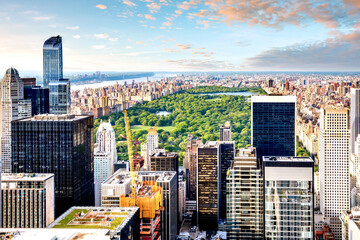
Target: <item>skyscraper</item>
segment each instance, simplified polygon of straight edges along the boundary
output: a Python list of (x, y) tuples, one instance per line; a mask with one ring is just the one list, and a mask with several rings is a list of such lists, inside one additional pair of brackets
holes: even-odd
[(245, 149), (241, 149), (236, 155), (227, 175), (227, 216), (226, 225), (227, 239), (231, 240), (244, 239), (242, 240), (253, 239), (263, 240), (263, 179), (261, 173), (261, 169), (257, 168), (256, 148), (247, 148)]
[(252, 146), (257, 149), (257, 156), (259, 160), (260, 168), (263, 155), (264, 156), (296, 156), (296, 145), (295, 126), (296, 104), (296, 96), (252, 96), (252, 121), (251, 136)]
[(11, 173), (11, 121), (31, 116), (31, 104), (30, 100), (24, 100), (24, 93), (23, 82), (19, 76), (18, 71), (14, 68), (9, 68), (6, 72), (2, 80), (1, 85), (1, 156), (2, 172)]
[(151, 171), (174, 171), (177, 173), (179, 168), (178, 161), (179, 161), (179, 157), (177, 153), (171, 152), (173, 153), (165, 152), (158, 152), (160, 153), (155, 153), (150, 156), (150, 159)]
[(55, 211), (57, 217), (73, 205), (90, 206), (94, 204), (94, 169), (93, 160), (94, 156), (93, 149), (93, 116), (57, 115), (37, 115), (37, 116), (20, 120), (16, 120), (12, 122), (12, 161), (13, 173), (51, 173), (55, 174), (55, 198), (56, 206)]
[(350, 129), (351, 127), (350, 138), (351, 153), (352, 155), (355, 151), (354, 146), (355, 148), (355, 142), (360, 132), (360, 88), (351, 88), (351, 100), (350, 109), (351, 107), (350, 114)]
[(101, 119), (101, 122), (97, 131), (96, 136), (96, 143), (98, 144), (98, 148), (97, 150), (101, 152), (106, 152), (110, 153), (111, 159), (114, 165), (117, 161), (116, 139), (115, 132), (110, 121), (108, 122), (103, 122)]
[(35, 116), (36, 115), (50, 113), (49, 102), (49, 89), (38, 86), (24, 86), (24, 98), (27, 99), (31, 100), (31, 116)]
[(101, 206), (101, 183), (111, 176), (113, 174), (114, 166), (110, 152), (103, 152), (96, 149), (94, 153), (94, 184), (95, 202), (95, 206)]
[(320, 143), (319, 160), (320, 182), (320, 209), (325, 219), (330, 225), (330, 229), (334, 234), (336, 239), (341, 239), (341, 223), (339, 219), (340, 216), (344, 210), (349, 210), (350, 206), (350, 192), (349, 165), (350, 153), (349, 120), (349, 109), (344, 108), (338, 109), (327, 107), (320, 110)]
[(197, 222), (201, 230), (218, 230), (218, 222), (219, 218), (218, 213), (219, 202), (218, 181), (218, 149), (215, 142), (208, 143), (204, 146), (197, 148), (197, 192), (196, 196), (197, 210)]
[(60, 79), (55, 81), (55, 80), (51, 81), (48, 85), (50, 90), (50, 99), (49, 103), (50, 109), (50, 114), (66, 114), (70, 113), (71, 102), (70, 83), (69, 79)]
[(58, 81), (58, 80), (63, 78), (63, 68), (62, 45), (62, 40), (61, 36), (56, 36), (50, 38), (46, 40), (43, 46), (43, 83), (45, 87), (49, 87), (48, 86), (51, 81)]
[(192, 134), (189, 134), (187, 142), (187, 145), (184, 158), (184, 167), (189, 170), (189, 178), (187, 179), (188, 185), (188, 197), (191, 201), (196, 199), (197, 177), (197, 149), (201, 144), (202, 146), (202, 140), (199, 138), (194, 138)]
[(159, 142), (158, 138), (158, 134), (155, 128), (156, 127), (151, 127), (148, 132), (147, 137), (147, 159), (145, 159), (145, 163), (143, 163), (147, 166), (145, 167), (149, 170), (151, 168), (150, 163), (150, 157), (154, 152), (154, 150), (158, 148), (158, 142)]
[(55, 214), (55, 203), (54, 174), (36, 174), (33, 173), (29, 174), (2, 174), (2, 182), (1, 186), (2, 190), (3, 208), (2, 217), (3, 215), (3, 228), (44, 228), (51, 224), (54, 220)]
[(226, 123), (220, 126), (220, 141), (231, 141), (231, 126), (230, 121), (227, 121)]
[(306, 240), (310, 240), (314, 239), (314, 202), (313, 195), (314, 186), (313, 181), (314, 161), (308, 157), (263, 157), (263, 164), (264, 192), (264, 239), (269, 239)]

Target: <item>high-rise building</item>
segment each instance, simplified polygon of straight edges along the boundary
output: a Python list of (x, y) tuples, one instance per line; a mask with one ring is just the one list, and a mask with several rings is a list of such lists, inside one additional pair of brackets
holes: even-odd
[(178, 160), (179, 162), (179, 157), (177, 153), (173, 152), (169, 153), (170, 152), (158, 152), (160, 153), (155, 153), (150, 156), (150, 163), (151, 167), (150, 170), (153, 171), (173, 171), (178, 172), (179, 167)]
[(184, 167), (189, 170), (189, 176), (187, 180), (188, 184), (187, 183), (188, 189), (188, 199), (191, 200), (195, 200), (196, 198), (197, 178), (197, 168), (196, 170), (197, 162), (197, 149), (201, 144), (202, 146), (202, 140), (199, 138), (194, 138), (192, 134), (189, 134), (183, 163)]
[(2, 174), (2, 184), (1, 182), (3, 210), (2, 215), (3, 223), (2, 228), (44, 228), (51, 224), (54, 220), (55, 209), (54, 174), (6, 174)]
[(158, 148), (158, 144), (159, 140), (158, 138), (158, 134), (155, 128), (156, 127), (151, 127), (148, 132), (147, 137), (147, 159), (145, 159), (145, 165), (147, 165), (147, 169), (149, 170), (151, 168), (150, 163), (150, 157), (154, 152), (154, 150)]
[(94, 156), (93, 147), (93, 116), (59, 115), (37, 115), (37, 116), (20, 120), (16, 120), (12, 122), (12, 161), (13, 173), (51, 173), (55, 174), (55, 198), (56, 206), (55, 211), (57, 217), (70, 207), (75, 205), (90, 206), (94, 204), (94, 169), (93, 160)]
[(354, 146), (355, 148), (355, 142), (360, 132), (360, 88), (351, 88), (351, 100), (350, 109), (351, 107), (350, 114), (350, 140), (351, 152), (349, 153), (353, 154), (355, 151)]
[(24, 86), (24, 98), (27, 99), (31, 100), (31, 116), (35, 116), (36, 115), (50, 113), (49, 100), (49, 89), (38, 86)]
[(338, 109), (328, 107), (321, 109), (320, 115), (320, 143), (319, 160), (320, 182), (320, 209), (325, 219), (329, 224), (331, 230), (334, 234), (336, 239), (341, 239), (341, 224), (339, 218), (344, 210), (349, 210), (350, 206), (350, 187), (349, 170), (350, 148), (349, 123), (349, 109), (344, 108)]
[(295, 126), (296, 104), (296, 96), (252, 96), (252, 115), (251, 117), (252, 121), (251, 136), (252, 146), (256, 148), (260, 167), (261, 167), (262, 156), (296, 156), (296, 145)]
[(227, 239), (231, 240), (244, 239), (256, 239), (260, 240), (263, 239), (263, 179), (261, 174), (261, 170), (257, 166), (256, 148), (246, 148), (238, 151), (227, 175), (227, 216), (226, 225)]
[(95, 149), (94, 156), (94, 184), (95, 202), (95, 206), (101, 206), (101, 183), (111, 176), (113, 174), (114, 164), (112, 160), (110, 152), (104, 152), (96, 150)]
[(70, 83), (69, 79), (60, 79), (56, 81), (52, 81), (48, 84), (50, 91), (50, 101), (49, 99), (50, 114), (66, 114), (70, 113), (71, 102)]
[(226, 123), (222, 125), (220, 127), (220, 141), (231, 141), (231, 125), (230, 121), (226, 121), (228, 122), (224, 122)]
[(313, 179), (314, 161), (308, 157), (288, 157), (283, 156), (279, 157), (263, 157), (264, 211), (264, 239), (288, 239), (286, 240), (297, 239), (310, 240), (314, 239), (314, 203), (313, 194), (314, 188)]
[(218, 223), (219, 219), (218, 214), (219, 209), (219, 205), (218, 178), (218, 147), (216, 146), (216, 142), (207, 142), (204, 146), (197, 148), (197, 191), (196, 195), (197, 213), (197, 222), (201, 230), (218, 230)]
[(218, 150), (218, 182), (219, 212), (219, 220), (225, 221), (226, 219), (226, 211), (227, 207), (226, 200), (226, 177), (229, 169), (234, 160), (235, 152), (235, 142), (227, 141), (219, 141), (221, 142), (217, 142)]
[(14, 68), (9, 68), (6, 72), (1, 82), (1, 158), (2, 172), (11, 173), (11, 121), (31, 116), (31, 104), (30, 100), (24, 100), (24, 92), (23, 83), (19, 75), (18, 71)]
[(274, 86), (274, 80), (273, 79), (269, 79), (268, 82), (268, 86), (269, 88), (273, 88)]
[[(138, 186), (140, 190), (137, 196), (138, 202), (142, 202), (144, 197), (149, 196), (148, 200), (152, 201), (152, 194), (148, 191), (154, 186), (161, 187), (162, 195), (162, 204), (163, 210), (161, 211), (159, 216), (156, 214), (149, 218), (145, 217), (149, 215), (140, 215), (141, 223), (149, 227), (147, 231), (150, 231), (155, 234), (160, 231), (161, 239), (167, 239), (172, 240), (176, 239), (178, 231), (177, 223), (178, 221), (178, 196), (177, 177), (177, 173), (172, 171), (138, 171)], [(112, 176), (102, 183), (102, 207), (116, 207), (122, 204), (129, 205), (124, 197), (128, 196), (131, 191), (131, 176), (129, 172), (116, 171)], [(152, 205), (147, 204), (143, 204), (140, 208), (140, 213), (142, 213), (154, 211)], [(158, 216), (161, 219), (160, 230), (157, 229)], [(153, 209), (146, 211), (150, 205)], [(159, 238), (151, 238), (155, 240)]]
[(32, 87), (36, 86), (36, 78), (21, 78), (22, 82), (23, 82), (23, 86), (26, 87)]
[(101, 119), (101, 122), (97, 131), (96, 136), (96, 142), (98, 145), (98, 151), (105, 152), (109, 152), (111, 157), (111, 161), (112, 161), (114, 165), (117, 161), (116, 139), (115, 132), (110, 121), (108, 122), (103, 122)]
[(62, 45), (62, 40), (61, 36), (56, 36), (50, 38), (44, 42), (43, 49), (43, 81), (44, 87), (48, 87), (49, 83), (52, 81), (58, 81), (58, 80), (63, 78), (63, 68)]

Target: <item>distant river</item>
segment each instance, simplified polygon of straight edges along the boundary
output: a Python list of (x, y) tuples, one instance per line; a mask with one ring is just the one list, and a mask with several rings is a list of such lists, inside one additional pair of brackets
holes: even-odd
[(239, 96), (248, 96), (257, 95), (257, 93), (249, 92), (222, 92), (218, 93), (209, 93), (193, 94), (196, 95), (224, 95)]
[[(134, 79), (134, 82), (143, 82), (147, 80), (147, 78), (146, 77), (142, 77), (140, 78), (135, 78), (116, 80), (112, 80), (94, 83), (87, 84), (81, 85), (71, 85), (71, 90), (81, 90), (85, 88), (97, 88), (110, 86), (116, 84), (117, 81), (118, 83), (119, 84), (123, 84), (126, 82), (128, 83), (126, 84), (131, 84)], [(153, 81), (160, 80), (166, 77), (176, 77), (177, 75), (178, 74), (166, 73), (155, 73), (155, 75), (151, 77), (148, 77), (149, 81)]]

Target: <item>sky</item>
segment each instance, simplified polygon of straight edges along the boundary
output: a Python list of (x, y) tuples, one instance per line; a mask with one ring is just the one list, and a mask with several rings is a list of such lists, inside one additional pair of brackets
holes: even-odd
[(52, 36), (61, 35), (63, 39), (64, 72), (87, 71), (172, 71), (176, 72), (189, 71), (360, 71), (360, 0), (188, 0), (184, 1), (168, 0), (63, 0), (59, 1), (49, 0), (0, 0), (0, 74), (12, 65), (20, 71), (42, 71), (42, 47), (45, 40)]

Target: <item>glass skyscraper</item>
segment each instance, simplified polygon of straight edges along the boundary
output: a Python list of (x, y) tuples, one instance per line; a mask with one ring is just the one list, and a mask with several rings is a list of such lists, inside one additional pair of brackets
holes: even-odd
[(257, 149), (257, 154), (261, 168), (261, 161), (263, 156), (296, 156), (296, 137), (295, 132), (296, 100), (296, 96), (252, 96), (252, 146)]
[(49, 83), (50, 93), (50, 98), (49, 102), (50, 110), (50, 114), (65, 114), (70, 113), (71, 102), (70, 87), (70, 83), (69, 79), (60, 79), (56, 81), (52, 81)]
[(63, 69), (62, 46), (62, 40), (61, 36), (56, 36), (50, 38), (46, 40), (43, 46), (43, 83), (44, 87), (48, 87), (50, 81), (58, 81), (58, 80), (63, 78)]
[(268, 240), (279, 239), (289, 240), (293, 239), (312, 240), (314, 237), (314, 217), (313, 180), (314, 161), (308, 157), (263, 157), (264, 190), (264, 239)]

